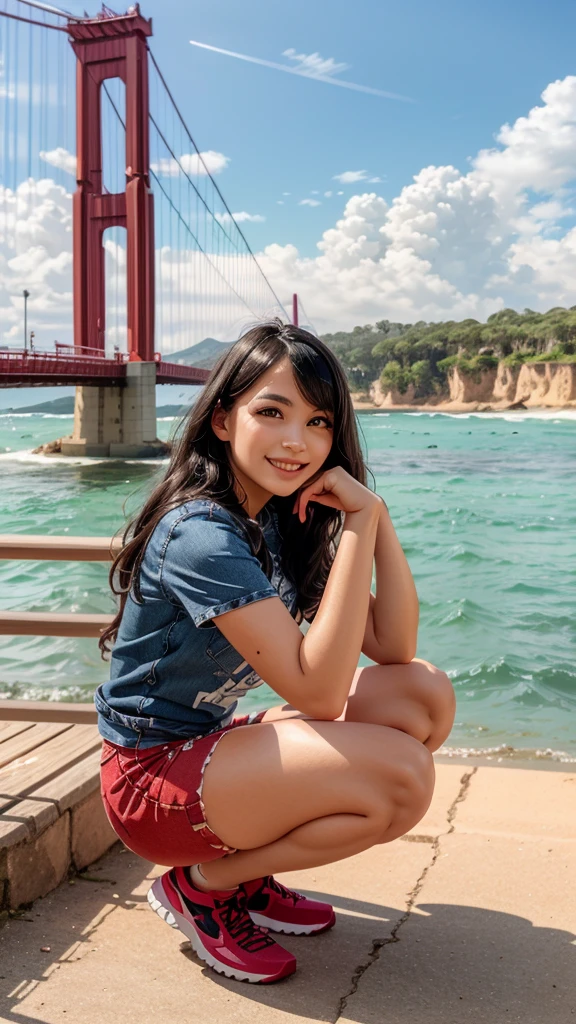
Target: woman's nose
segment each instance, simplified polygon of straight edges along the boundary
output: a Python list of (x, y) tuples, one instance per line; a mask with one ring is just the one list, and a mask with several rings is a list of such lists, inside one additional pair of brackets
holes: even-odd
[(283, 443), (283, 447), (289, 448), (290, 450), (299, 452), (304, 450), (307, 447), (303, 441), (287, 441)]

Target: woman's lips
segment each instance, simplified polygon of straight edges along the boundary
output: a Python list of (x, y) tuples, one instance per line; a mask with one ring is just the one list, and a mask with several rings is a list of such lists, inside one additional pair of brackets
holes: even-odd
[[(294, 469), (285, 469), (280, 466), (275, 464), (272, 460), (266, 457), (267, 461), (279, 472), (286, 476), (294, 476), (298, 474), (301, 470), (305, 468), (306, 464), (296, 464)], [(279, 461), (285, 461), (283, 460), (276, 460)]]

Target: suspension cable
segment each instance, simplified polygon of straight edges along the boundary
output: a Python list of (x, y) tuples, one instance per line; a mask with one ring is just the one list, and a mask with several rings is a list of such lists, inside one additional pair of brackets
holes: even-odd
[(199, 158), (205, 169), (206, 176), (209, 177), (216, 191), (232, 221), (236, 226), (238, 231), (246, 246), (248, 252), (256, 265), (266, 284), (284, 315), (289, 319), (287, 313), (251, 249), (247, 240), (242, 230), (235, 220), (229, 207), (216, 182), (210, 172), (195, 141), (192, 136), (184, 119), (165, 80), (152, 52), (148, 46), (148, 51), (154, 66), (159, 76), (171, 102), (189, 140), (192, 144)]
[[(202, 246), (199, 240), (185, 220), (160, 181), (155, 172), (151, 168), (150, 173), (167, 200), (170, 206), (178, 218), (178, 221), (182, 223), (195, 242), (198, 249), (205, 257), (212, 267), (230, 290), (235, 294), (240, 301), (254, 316), (258, 317), (258, 314), (234, 288), (218, 268), (213, 262), (208, 254)], [(126, 126), (106, 86), (106, 82), (104, 80), (102, 87), (117, 117), (125, 130)]]

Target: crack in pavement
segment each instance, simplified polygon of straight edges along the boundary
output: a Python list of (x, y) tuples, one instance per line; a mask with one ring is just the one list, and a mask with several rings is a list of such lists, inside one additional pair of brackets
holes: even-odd
[(364, 974), (379, 958), (380, 952), (385, 946), (400, 941), (398, 933), (410, 916), (417, 899), (422, 889), (427, 876), (438, 858), (440, 851), (440, 839), (451, 834), (454, 830), (454, 819), (456, 815), (458, 804), (465, 800), (472, 779), (478, 770), (478, 766), (474, 766), (471, 771), (466, 773), (462, 776), (460, 790), (447, 812), (448, 829), (431, 840), (433, 853), (430, 863), (426, 865), (409, 894), (406, 909), (393, 927), (389, 937), (373, 940), (372, 947), (364, 961), (356, 967), (351, 978), (349, 990), (340, 998), (334, 1024), (341, 1018), (347, 1006), (349, 998), (357, 992), (360, 981)]

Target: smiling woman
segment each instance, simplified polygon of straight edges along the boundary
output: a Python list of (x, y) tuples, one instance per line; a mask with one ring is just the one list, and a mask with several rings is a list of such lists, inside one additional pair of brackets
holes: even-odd
[[(324, 464), (331, 450), (333, 437), (332, 417), (326, 412), (314, 409), (298, 389), (290, 361), (288, 357), (275, 365), (241, 396), (228, 413), (219, 403), (212, 417), (212, 427), (217, 437), (230, 445), (229, 459), (236, 479), (248, 496), (247, 507), (252, 518), (274, 494), (279, 485), (278, 478), (285, 480), (288, 489), (301, 485), (312, 478)], [(272, 466), (275, 471), (273, 477), (267, 469), (265, 463)]]
[[(190, 414), (165, 476), (127, 531), (110, 577), (122, 606), (101, 647), (114, 640), (110, 681), (97, 690), (96, 703), (103, 740), (102, 793), (111, 824), (132, 851), (173, 868), (153, 883), (148, 901), (164, 920), (181, 928), (202, 960), (229, 977), (256, 982), (277, 980), (295, 971), (296, 958), (272, 940), (266, 929), (312, 935), (335, 924), (333, 908), (290, 891), (275, 881), (271, 872), (309, 867), (337, 860), (404, 834), (421, 818), (430, 803), (434, 781), (432, 754), (449, 734), (454, 714), (454, 697), (447, 675), (425, 662), (412, 661), (418, 610), (413, 582), (383, 501), (368, 488), (348, 386), (341, 366), (323, 342), (299, 328), (276, 321), (253, 328), (222, 356)], [(285, 704), (235, 719), (239, 697), (265, 681)], [(387, 582), (374, 596), (370, 591), (375, 554), (378, 580)], [(361, 649), (380, 664), (357, 670)], [(311, 624), (304, 636), (299, 626), (304, 618)]]

